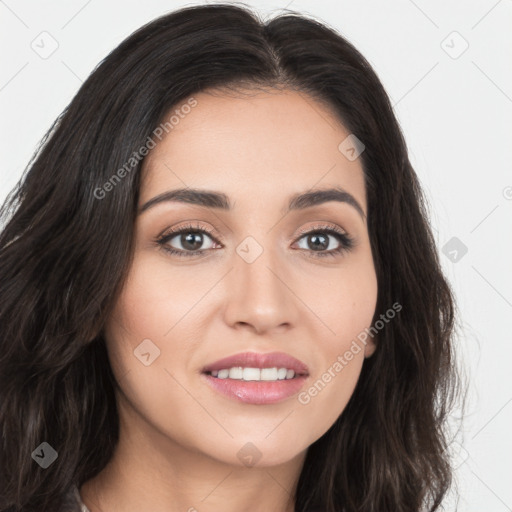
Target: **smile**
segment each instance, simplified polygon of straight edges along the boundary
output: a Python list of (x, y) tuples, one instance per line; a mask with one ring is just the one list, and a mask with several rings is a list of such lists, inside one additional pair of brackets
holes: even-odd
[(228, 379), (250, 381), (274, 381), (292, 379), (295, 377), (295, 373), (294, 369), (272, 367), (274, 368), (261, 368), (242, 367), (238, 366), (227, 369), (215, 370), (211, 372), (212, 377), (215, 377), (219, 379)]

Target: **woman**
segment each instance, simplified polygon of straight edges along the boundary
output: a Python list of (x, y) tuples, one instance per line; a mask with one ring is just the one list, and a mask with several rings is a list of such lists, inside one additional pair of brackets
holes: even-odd
[(440, 268), (420, 186), (387, 95), (369, 64), (353, 46), (328, 26), (296, 14), (286, 14), (265, 23), (244, 6), (212, 5), (185, 8), (154, 20), (131, 35), (97, 67), (49, 132), (16, 191), (3, 206), (5, 225), (0, 237), (0, 341), (1, 511), (176, 511), (404, 511), (437, 510), (451, 483), (445, 424), (455, 388), (452, 337), (455, 307), (452, 292)]

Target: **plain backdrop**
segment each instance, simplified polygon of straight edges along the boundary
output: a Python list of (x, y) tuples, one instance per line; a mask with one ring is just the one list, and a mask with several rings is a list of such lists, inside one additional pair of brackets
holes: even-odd
[[(454, 449), (460, 497), (457, 510), (464, 512), (512, 512), (512, 385), (512, 338), (507, 322), (512, 316), (512, 132), (512, 0), (450, 1), (396, 0), (385, 2), (374, 0), (282, 0), (270, 1), (246, 0), (265, 17), (286, 8), (313, 16), (335, 28), (351, 41), (372, 64), (392, 100), (407, 141), (412, 162), (427, 194), (443, 267), (457, 295), (462, 331), (458, 338), (458, 350), (469, 386), (467, 409), (459, 443)], [(33, 1), (0, 0), (0, 125), (1, 129), (0, 200), (4, 199), (17, 182), (42, 136), (70, 101), (86, 77), (108, 53), (139, 26), (178, 7), (202, 3), (158, 0), (132, 1), (71, 0)], [(446, 502), (446, 510), (457, 509), (452, 495)]]

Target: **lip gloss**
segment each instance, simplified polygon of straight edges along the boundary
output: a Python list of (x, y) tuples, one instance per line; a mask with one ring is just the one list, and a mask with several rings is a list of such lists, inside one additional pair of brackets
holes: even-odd
[(291, 379), (272, 381), (247, 381), (227, 378), (220, 379), (208, 374), (202, 374), (201, 377), (205, 379), (208, 385), (218, 392), (230, 398), (246, 403), (260, 405), (276, 403), (284, 400), (298, 393), (303, 386), (307, 378), (307, 375), (297, 375)]

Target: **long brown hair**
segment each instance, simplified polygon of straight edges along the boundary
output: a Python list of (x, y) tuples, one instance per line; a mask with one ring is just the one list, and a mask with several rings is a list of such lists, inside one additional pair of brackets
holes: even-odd
[[(0, 511), (79, 510), (77, 505), (65, 508), (72, 489), (97, 475), (111, 458), (118, 438), (118, 419), (114, 391), (115, 384), (101, 330), (121, 291), (130, 262), (142, 160), (129, 167), (104, 198), (99, 191), (150, 137), (174, 105), (207, 88), (287, 87), (324, 102), (365, 145), (361, 158), (365, 176), (370, 240), (378, 279), (378, 298), (374, 321), (396, 301), (403, 309), (378, 335), (376, 353), (365, 361), (359, 382), (345, 410), (329, 430), (309, 448), (296, 493), (296, 511), (303, 512), (314, 507), (326, 512), (409, 512), (437, 510), (451, 483), (445, 424), (457, 384), (453, 355), (454, 298), (440, 267), (421, 186), (408, 158), (406, 144), (383, 86), (367, 61), (347, 40), (325, 24), (290, 11), (265, 23), (244, 6), (218, 4), (185, 8), (161, 17), (137, 30), (99, 64), (45, 136), (21, 179), (2, 207), (3, 227), (0, 238)], [(56, 462), (43, 470), (31, 455), (45, 441), (59, 454)]]

